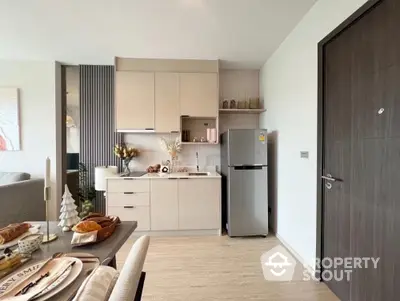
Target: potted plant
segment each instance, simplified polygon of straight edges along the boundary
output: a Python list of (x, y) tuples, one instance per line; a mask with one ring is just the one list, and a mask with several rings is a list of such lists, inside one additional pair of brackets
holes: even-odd
[(130, 170), (129, 165), (132, 159), (139, 156), (139, 150), (135, 148), (129, 147), (124, 143), (119, 145), (117, 143), (114, 147), (114, 154), (122, 160), (124, 165), (124, 174), (130, 174)]
[(96, 196), (96, 191), (94, 186), (89, 184), (88, 181), (88, 177), (87, 175), (88, 171), (86, 165), (82, 163), (79, 163), (79, 191), (78, 189), (79, 205), (80, 212), (79, 214), (80, 218), (82, 218), (86, 216), (91, 212), (94, 210), (93, 200), (95, 200)]

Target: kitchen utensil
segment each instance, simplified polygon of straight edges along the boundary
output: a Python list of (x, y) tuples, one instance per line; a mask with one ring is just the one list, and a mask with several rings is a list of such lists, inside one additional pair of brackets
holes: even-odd
[(223, 109), (229, 109), (229, 101), (225, 99), (223, 102)]
[(56, 287), (62, 283), (68, 276), (70, 274), (73, 267), (79, 259), (75, 259), (71, 258), (70, 257), (71, 261), (67, 263), (61, 268), (52, 276), (50, 281), (42, 286), (40, 290), (32, 297), (29, 300), (42, 296)]
[(236, 102), (233, 98), (230, 102), (230, 109), (236, 109)]
[(45, 278), (49, 276), (50, 274), (49, 270), (48, 272), (42, 275), (35, 281), (31, 282), (24, 287), (21, 291), (16, 294), (17, 295), (22, 294), (22, 295), (26, 294), (29, 290), (31, 288), (39, 284), (40, 281)]
[(249, 103), (250, 101), (249, 106), (249, 108), (252, 109), (258, 109), (259, 107), (259, 98), (257, 97), (255, 98), (250, 98)]
[(237, 105), (237, 109), (245, 109), (246, 107), (246, 101), (238, 101)]
[(212, 128), (210, 132), (210, 136), (211, 136), (210, 142), (215, 143), (216, 143), (217, 139), (217, 130), (214, 128)]

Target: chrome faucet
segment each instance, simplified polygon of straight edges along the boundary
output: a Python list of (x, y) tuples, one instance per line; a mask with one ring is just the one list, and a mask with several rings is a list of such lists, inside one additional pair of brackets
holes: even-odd
[(197, 168), (197, 172), (199, 172), (199, 159), (198, 152), (196, 152), (196, 156)]

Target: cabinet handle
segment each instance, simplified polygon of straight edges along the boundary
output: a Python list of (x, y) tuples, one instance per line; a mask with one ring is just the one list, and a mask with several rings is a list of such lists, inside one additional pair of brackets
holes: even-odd
[(130, 181), (135, 179), (131, 178), (123, 178), (123, 180), (130, 180)]
[(169, 133), (179, 133), (179, 131), (172, 131)]
[(153, 131), (155, 129), (153, 128), (145, 128), (146, 131)]
[(170, 180), (177, 180), (179, 178), (167, 178)]
[(135, 208), (135, 206), (124, 206), (125, 209), (131, 209)]
[(182, 180), (189, 180), (191, 178), (179, 178)]
[(134, 192), (124, 192), (124, 194), (126, 194), (131, 195), (136, 193)]
[(181, 115), (182, 119), (183, 118), (191, 117), (189, 115)]

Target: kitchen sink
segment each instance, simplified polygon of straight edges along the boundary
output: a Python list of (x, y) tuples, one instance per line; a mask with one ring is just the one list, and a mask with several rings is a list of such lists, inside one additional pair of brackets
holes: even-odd
[(211, 174), (208, 172), (191, 172), (187, 175), (192, 176), (208, 176)]

